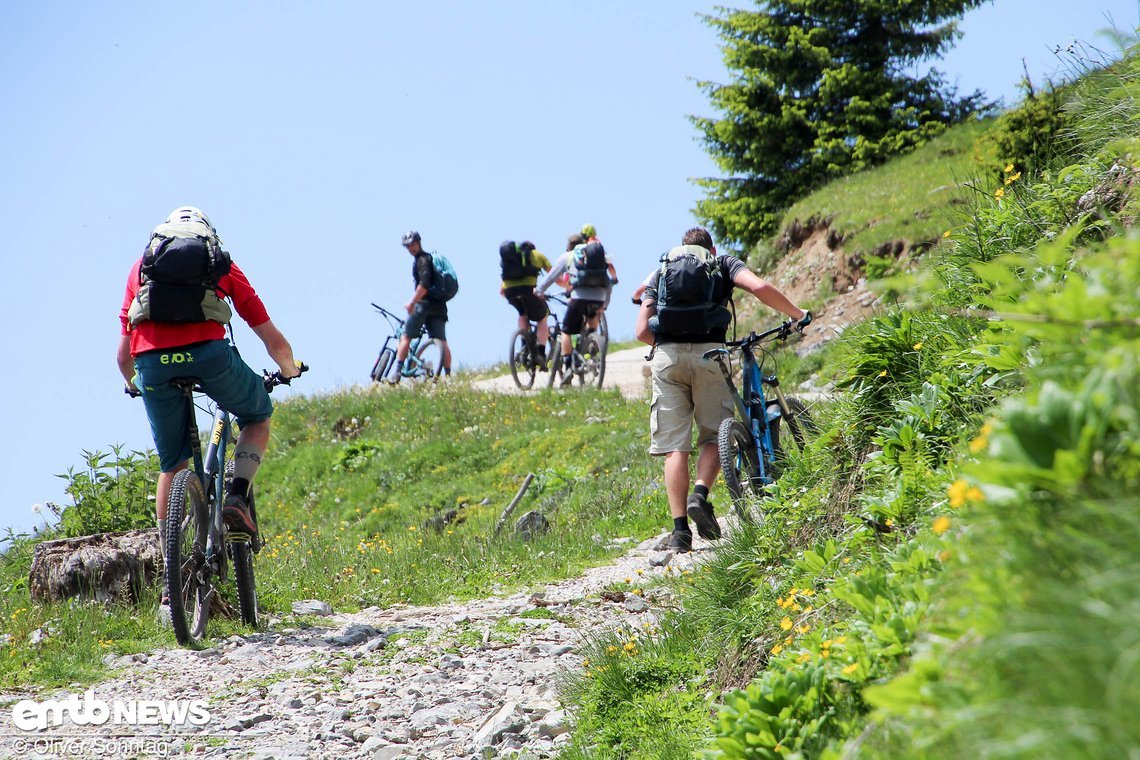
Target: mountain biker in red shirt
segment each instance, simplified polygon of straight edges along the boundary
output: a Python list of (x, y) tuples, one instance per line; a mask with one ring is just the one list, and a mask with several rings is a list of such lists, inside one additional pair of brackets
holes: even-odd
[[(234, 474), (224, 501), (222, 516), (227, 527), (254, 535), (257, 529), (248, 510), (247, 495), (269, 439), (272, 404), (261, 376), (248, 367), (225, 338), (229, 312), (222, 298), (229, 297), (238, 313), (260, 339), (286, 379), (301, 374), (288, 341), (270, 319), (264, 305), (242, 271), (222, 252), (229, 271), (218, 279), (215, 292), (206, 292), (202, 302), (212, 304), (192, 314), (175, 314), (159, 303), (164, 292), (158, 277), (148, 278), (143, 271), (144, 255), (131, 268), (120, 313), (121, 333), (116, 360), (130, 392), (141, 392), (160, 461), (155, 508), (161, 544), (165, 552), (165, 527), (170, 486), (176, 473), (186, 468), (191, 454), (182, 392), (169, 384), (176, 377), (197, 377), (205, 393), (236, 418), (240, 431), (234, 450)], [(148, 252), (161, 241), (206, 240), (221, 244), (206, 214), (193, 207), (180, 207), (154, 230)]]

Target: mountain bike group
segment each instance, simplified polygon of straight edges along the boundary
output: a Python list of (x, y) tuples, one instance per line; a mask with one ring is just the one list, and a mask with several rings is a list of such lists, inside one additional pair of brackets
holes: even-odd
[[(258, 528), (252, 506), (252, 486), (268, 442), (273, 408), (268, 389), (299, 376), (304, 369), (243, 271), (232, 261), (211, 221), (200, 209), (183, 205), (153, 229), (142, 256), (131, 266), (120, 311), (121, 334), (116, 359), (128, 393), (142, 397), (160, 463), (156, 502), (156, 522), (165, 562), (163, 604), (186, 590), (170, 587), (170, 563), (187, 563), (176, 534), (187, 526), (166, 523), (172, 491), (181, 498), (191, 457), (202, 481), (202, 454), (193, 435), (192, 392), (205, 395), (239, 427), (232, 457), (216, 487), (202, 483), (216, 509), (214, 533), (257, 547)], [(671, 249), (634, 295), (640, 305), (635, 337), (653, 347), (651, 369), (650, 453), (664, 458), (665, 484), (673, 525), (668, 546), (681, 553), (692, 549), (691, 519), (702, 538), (717, 539), (721, 531), (708, 496), (722, 463), (717, 454), (717, 431), (734, 412), (731, 379), (727, 387), (712, 353), (724, 347), (731, 316), (727, 308), (734, 288), (742, 288), (766, 305), (790, 317), (801, 331), (812, 317), (735, 257), (717, 254), (709, 232), (697, 226), (684, 233), (681, 246)], [(615, 267), (591, 224), (569, 237), (566, 251), (553, 263), (529, 241), (500, 245), (501, 294), (517, 311), (520, 330), (536, 324), (538, 360), (544, 371), (548, 360), (563, 362), (563, 385), (573, 377), (571, 336), (597, 330), (618, 279)], [(412, 230), (401, 241), (412, 258), (413, 288), (388, 381), (399, 383), (422, 332), (442, 346), (439, 373), (450, 375), (451, 355), (446, 341), (447, 303), (459, 286), (448, 260), (424, 250), (420, 233)], [(279, 370), (260, 376), (242, 361), (227, 331), (233, 312), (227, 300), (262, 342)], [(546, 293), (555, 284), (569, 292), (558, 342), (550, 342)], [(690, 479), (689, 462), (694, 421), (698, 429), (696, 479)], [(197, 565), (180, 567), (182, 579), (189, 568), (201, 576), (202, 556), (196, 556)], [(191, 537), (186, 551), (202, 554)], [(558, 356), (546, 356), (548, 341)]]

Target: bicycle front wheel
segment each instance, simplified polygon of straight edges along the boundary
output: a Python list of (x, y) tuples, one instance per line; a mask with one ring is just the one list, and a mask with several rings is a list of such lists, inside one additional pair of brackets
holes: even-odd
[(759, 499), (760, 493), (758, 489), (761, 479), (758, 455), (753, 437), (742, 422), (733, 416), (721, 422), (718, 432), (718, 453), (726, 485), (730, 493), (736, 513), (743, 520), (751, 521), (752, 517), (749, 510), (751, 503)]
[(208, 511), (201, 482), (193, 471), (188, 469), (176, 473), (171, 485), (168, 502), (166, 548), (166, 593), (169, 597), (172, 624), (178, 643), (184, 646), (203, 637), (208, 620), (212, 589), (209, 583), (205, 557), (209, 525)]
[(510, 371), (517, 387), (524, 390), (532, 387), (537, 369), (534, 358), (533, 339), (531, 331), (527, 329), (519, 329), (512, 336), (509, 355)]
[(370, 374), (371, 380), (378, 383), (383, 381), (387, 376), (392, 366), (396, 353), (391, 347), (385, 347), (381, 352)]
[(429, 339), (422, 342), (415, 352), (416, 362), (416, 369), (413, 379), (435, 381), (441, 375), (443, 364), (443, 346), (442, 341), (435, 339)]
[(253, 628), (258, 628), (258, 606), (254, 574), (253, 555), (250, 540), (243, 538), (239, 540), (228, 541), (228, 546), (233, 564), (235, 580), (237, 588), (240, 615), (243, 623)]
[[(552, 389), (557, 383), (560, 387), (563, 376), (564, 368), (560, 337), (558, 332), (552, 329), (549, 334), (548, 347), (548, 364), (549, 370), (547, 381), (547, 387)], [(571, 371), (567, 369), (565, 371)]]
[(786, 397), (782, 400), (787, 404), (787, 409), (781, 409), (781, 416), (788, 428), (794, 442), (798, 450), (803, 451), (808, 436), (816, 433), (818, 429), (806, 406), (796, 397)]

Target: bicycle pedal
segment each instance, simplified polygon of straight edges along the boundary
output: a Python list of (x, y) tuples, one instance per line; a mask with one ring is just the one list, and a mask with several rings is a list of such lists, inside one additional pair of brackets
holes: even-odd
[(239, 531), (227, 530), (225, 534), (225, 541), (228, 543), (238, 543), (236, 542), (249, 543), (252, 541), (252, 536), (248, 533)]

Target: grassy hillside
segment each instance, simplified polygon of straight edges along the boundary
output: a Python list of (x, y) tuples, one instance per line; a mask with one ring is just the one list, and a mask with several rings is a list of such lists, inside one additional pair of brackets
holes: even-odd
[[(407, 388), (389, 392), (352, 391), (329, 396), (290, 399), (276, 409), (272, 445), (258, 480), (258, 509), (267, 543), (257, 562), (259, 598), (265, 612), (286, 616), (294, 599), (319, 598), (342, 610), (398, 603), (420, 604), (487, 595), (573, 575), (618, 553), (607, 541), (618, 536), (648, 537), (666, 525), (667, 508), (659, 485), (660, 467), (647, 456), (645, 406), (623, 400), (616, 392), (551, 393), (524, 397), (477, 393), (461, 382), (439, 389)], [(138, 610), (69, 603), (45, 605), (31, 603), (26, 584), (32, 544), (24, 539), (0, 559), (0, 635), (9, 636), (0, 652), (0, 687), (87, 682), (103, 672), (102, 657), (174, 644), (173, 635), (154, 623), (155, 591), (148, 606)], [(553, 526), (548, 534), (525, 543), (512, 537), (513, 521), (531, 509), (541, 509)], [(115, 498), (118, 520), (147, 522), (152, 505), (144, 490), (127, 491)], [(494, 525), (529, 471), (537, 476), (501, 537), (493, 539)], [(220, 638), (240, 629), (222, 620), (211, 621), (211, 634)], [(126, 465), (129, 475), (154, 465), (141, 457)], [(50, 633), (40, 644), (30, 645), (29, 638), (37, 629)], [(428, 520), (456, 509), (456, 521)]]

